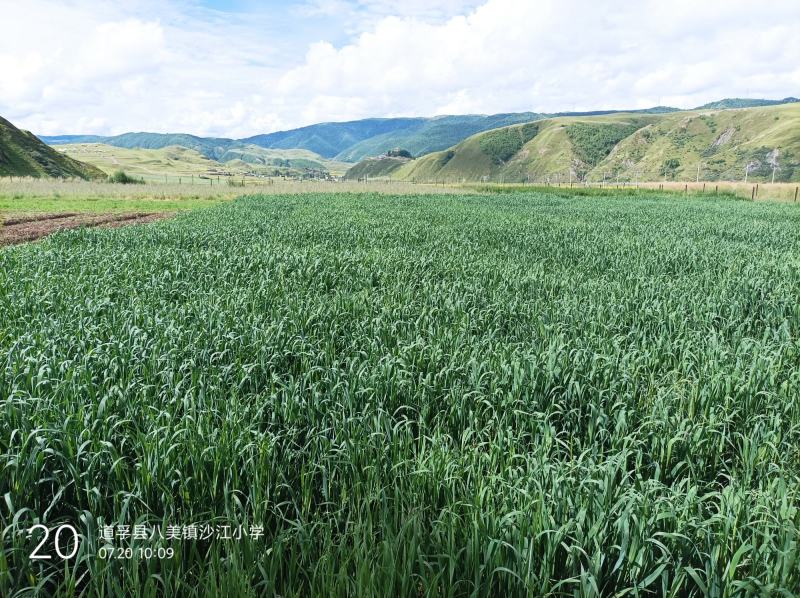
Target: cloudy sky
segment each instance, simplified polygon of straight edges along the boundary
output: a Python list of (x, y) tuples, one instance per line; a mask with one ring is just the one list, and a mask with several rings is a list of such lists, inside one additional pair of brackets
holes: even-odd
[(746, 0), (593, 0), (266, 0), (127, 0), (123, 3), (94, 0), (0, 0), (4, 23), (0, 44), (0, 115), (39, 134), (84, 133), (115, 134), (127, 131), (186, 132), (204, 135), (239, 137), (319, 122), (385, 116), (639, 108), (662, 104), (687, 108), (725, 97), (800, 97), (800, 1), (774, 0), (765, 6)]

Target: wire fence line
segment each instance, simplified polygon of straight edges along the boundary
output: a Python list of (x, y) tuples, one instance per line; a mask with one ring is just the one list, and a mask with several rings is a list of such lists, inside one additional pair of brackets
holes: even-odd
[(133, 184), (117, 184), (104, 181), (86, 181), (79, 179), (20, 177), (0, 177), (0, 196), (13, 197), (68, 197), (83, 196), (131, 198), (157, 197), (166, 198), (218, 196), (233, 197), (243, 194), (287, 194), (325, 192), (367, 192), (415, 194), (465, 192), (481, 191), (474, 185), (499, 186), (622, 189), (651, 189), (700, 193), (732, 193), (754, 199), (800, 200), (800, 182), (765, 182), (751, 178), (746, 183), (742, 180), (704, 180), (698, 176), (693, 181), (627, 179), (623, 177), (599, 177), (595, 180), (579, 180), (565, 171), (548, 175), (517, 177), (491, 177), (485, 176), (470, 180), (464, 177), (407, 181), (388, 178), (332, 179), (291, 179), (238, 177), (211, 181), (205, 178), (186, 176), (170, 176)]

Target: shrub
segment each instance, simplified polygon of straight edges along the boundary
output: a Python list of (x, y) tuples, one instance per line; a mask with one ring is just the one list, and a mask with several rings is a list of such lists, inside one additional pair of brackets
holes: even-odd
[(387, 156), (391, 157), (400, 158), (405, 158), (412, 159), (413, 157), (411, 153), (407, 150), (399, 148), (395, 148), (387, 152)]
[(637, 125), (619, 124), (604, 124), (600, 125), (594, 124), (576, 123), (566, 127), (566, 131), (577, 157), (587, 164), (597, 164), (610, 154), (614, 147), (622, 140), (641, 128)]
[(480, 140), (480, 147), (483, 152), (490, 157), (495, 164), (504, 164), (522, 149), (523, 145), (532, 140), (539, 132), (539, 123), (528, 123), (519, 127), (511, 127), (492, 131), (483, 135)]
[(523, 142), (525, 144), (532, 140), (539, 132), (539, 123), (527, 123), (521, 127)]
[(671, 158), (664, 161), (662, 168), (665, 176), (667, 176), (672, 179), (676, 178), (677, 171), (681, 164), (679, 159), (675, 158)]
[(121, 170), (118, 170), (108, 177), (108, 182), (112, 183), (123, 184), (144, 184), (144, 180), (142, 178), (138, 178), (132, 177)]
[(514, 156), (523, 146), (523, 138), (521, 132), (518, 128), (508, 128), (490, 132), (482, 136), (480, 140), (480, 147), (484, 154), (490, 157), (495, 164), (504, 164)]
[(439, 159), (440, 165), (443, 166), (447, 164), (455, 155), (455, 151), (452, 149), (442, 153), (441, 157)]

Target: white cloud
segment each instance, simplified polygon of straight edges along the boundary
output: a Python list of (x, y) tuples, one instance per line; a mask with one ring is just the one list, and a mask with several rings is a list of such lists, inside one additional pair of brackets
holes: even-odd
[(411, 18), (385, 18), (373, 29), (338, 51), (323, 42), (309, 50), (304, 64), (283, 75), (280, 88), (283, 93), (315, 97), (335, 90), (342, 99), (357, 98), (362, 112), (353, 109), (352, 116), (380, 113), (426, 113), (448, 111), (562, 110), (643, 106), (671, 102), (686, 106), (729, 95), (760, 95), (774, 97), (800, 91), (796, 65), (800, 42), (791, 25), (800, 25), (800, 8), (795, 1), (774, 2), (769, 11), (754, 10), (748, 2), (644, 2), (633, 5), (572, 0), (548, 0), (536, 3), (511, 0), (491, 0), (468, 15), (455, 17), (442, 24), (428, 25)]
[(776, 97), (800, 94), (800, 35), (800, 7), (795, 0), (775, 0), (766, 11), (742, 0), (622, 2), (578, 0), (453, 0), (432, 3), (427, 0), (311, 0), (229, 14), (201, 6), (198, 0), (132, 0), (124, 5), (93, 0), (30, 0), (24, 3), (0, 0), (9, 24), (0, 40), (0, 114), (41, 134), (73, 132), (117, 133), (129, 130), (175, 131), (228, 136), (243, 136), (322, 121), (379, 116), (476, 112), (543, 111), (645, 107), (660, 103), (686, 107), (727, 96)]

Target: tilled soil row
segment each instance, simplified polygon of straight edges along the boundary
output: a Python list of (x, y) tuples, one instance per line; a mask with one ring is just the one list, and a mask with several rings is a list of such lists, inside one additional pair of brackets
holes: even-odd
[(2, 221), (2, 225), (9, 226), (33, 222), (38, 222), (42, 221), (60, 219), (78, 216), (80, 215), (79, 213), (65, 212), (67, 213), (47, 214), (38, 214), (13, 216)]
[(35, 240), (56, 232), (66, 230), (83, 227), (93, 227), (114, 228), (132, 224), (147, 223), (169, 217), (171, 213), (139, 213), (90, 215), (92, 214), (54, 214), (15, 218), (7, 220), (0, 227), (0, 246), (21, 243)]

